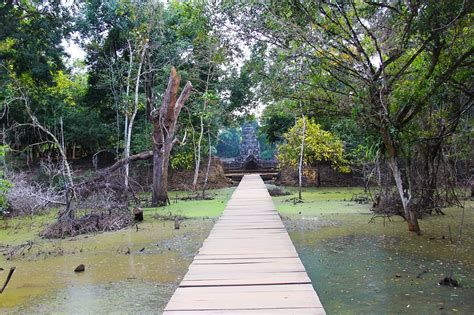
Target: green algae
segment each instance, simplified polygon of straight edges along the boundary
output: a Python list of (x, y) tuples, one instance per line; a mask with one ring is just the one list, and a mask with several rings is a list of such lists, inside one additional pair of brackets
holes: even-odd
[[(8, 269), (13, 265), (17, 268), (7, 289), (0, 297), (0, 313), (107, 313), (111, 312), (138, 313), (155, 313), (165, 306), (195, 255), (212, 228), (215, 219), (197, 218), (199, 214), (208, 217), (216, 216), (222, 211), (232, 189), (215, 192), (217, 197), (194, 210), (196, 202), (180, 201), (166, 210), (178, 211), (190, 205), (191, 216), (196, 218), (184, 220), (179, 230), (174, 230), (174, 222), (154, 220), (148, 212), (144, 222), (120, 231), (55, 240), (42, 239), (37, 235), (46, 225), (54, 221), (56, 213), (4, 220), (0, 221), (0, 248), (4, 254), (0, 259), (0, 266), (6, 270), (0, 272), (0, 279), (4, 278)], [(11, 257), (7, 254), (13, 247), (28, 242), (32, 245), (23, 247), (20, 253)], [(76, 274), (73, 269), (80, 264), (85, 264), (86, 272)]]
[[(362, 188), (305, 188), (303, 193), (304, 203), (294, 204), (289, 196), (275, 197), (274, 201), (283, 217), (289, 233), (328, 314), (393, 314), (400, 313), (423, 314), (473, 313), (474, 263), (474, 217), (471, 203), (466, 210), (463, 240), (453, 264), (451, 259), (454, 249), (454, 241), (462, 210), (454, 208), (446, 210), (446, 216), (432, 216), (420, 221), (423, 234), (419, 236), (406, 232), (406, 224), (398, 217), (390, 221), (378, 219), (373, 223), (368, 223), (371, 217), (368, 205), (360, 205), (350, 202), (352, 195), (362, 192)], [(0, 257), (0, 266), (6, 270), (15, 265), (17, 269), (5, 293), (0, 296), (0, 313), (10, 314), (23, 313), (68, 313), (159, 313), (164, 307), (214, 223), (215, 219), (202, 219), (219, 216), (234, 189), (214, 190), (215, 200), (182, 201), (178, 198), (188, 195), (184, 192), (172, 192), (170, 207), (145, 209), (145, 222), (125, 230), (94, 235), (85, 235), (63, 240), (41, 240), (36, 234), (48, 223), (55, 219), (54, 213), (30, 218), (21, 218), (0, 222), (0, 245), (16, 245), (34, 240), (32, 248), (20, 256), (8, 261)], [(436, 285), (438, 280), (452, 269), (463, 287), (455, 289)], [(174, 222), (151, 219), (156, 214), (196, 218), (182, 221), (181, 230), (174, 230)], [(75, 274), (72, 270), (80, 263), (86, 264), (86, 272)], [(0, 279), (5, 278), (7, 270), (0, 273)], [(294, 193), (297, 189), (287, 189)]]
[[(172, 222), (161, 221), (140, 224), (137, 232), (135, 227), (120, 231), (95, 235), (88, 235), (56, 241), (42, 240), (24, 255), (7, 261), (4, 259), (0, 260), (0, 265), (6, 270), (11, 266), (16, 266), (16, 271), (6, 291), (0, 297), (0, 313), (32, 312), (37, 313), (63, 312), (68, 313), (71, 306), (69, 302), (74, 301), (73, 305), (85, 305), (74, 313), (101, 313), (105, 310), (122, 310), (122, 306), (133, 307), (135, 302), (146, 304), (144, 308), (136, 306), (136, 310), (153, 309), (162, 309), (186, 271), (192, 259), (213, 226), (214, 220), (185, 220), (180, 230), (175, 230)], [(140, 296), (119, 302), (116, 297), (128, 294), (129, 287), (135, 287), (138, 292), (147, 290), (143, 288), (163, 288), (160, 296), (150, 300), (142, 300)], [(81, 263), (86, 265), (86, 271), (82, 273), (75, 273), (74, 268)], [(158, 299), (162, 302), (155, 304), (149, 304)], [(49, 301), (45, 304), (38, 304), (38, 301)]]
[[(285, 219), (285, 225), (328, 314), (431, 314), (435, 313), (444, 314), (455, 313), (470, 314), (474, 313), (474, 304), (472, 298), (474, 294), (474, 213), (471, 201), (466, 204), (461, 246), (456, 249), (457, 233), (462, 214), (462, 209), (456, 208), (445, 209), (446, 215), (429, 216), (420, 221), (422, 236), (407, 232), (406, 223), (400, 218), (394, 217), (389, 220), (378, 218), (372, 223), (368, 223), (372, 217), (368, 205), (350, 205), (348, 193), (360, 193), (361, 189), (351, 188), (343, 190), (338, 201), (337, 189), (306, 188), (303, 194), (305, 202), (301, 204), (294, 204), (283, 197), (274, 198), (277, 208)], [(454, 276), (463, 286), (457, 289), (436, 285), (440, 279), (452, 271)], [(455, 250), (457, 255), (452, 260)]]
[(37, 238), (40, 231), (44, 229), (49, 224), (55, 220), (55, 211), (53, 210), (47, 213), (32, 216), (8, 218), (0, 218), (0, 245), (4, 244), (17, 245), (33, 239)]
[[(179, 199), (190, 194), (186, 192), (170, 192), (171, 205), (163, 208), (145, 208), (145, 221), (120, 231), (79, 236), (71, 238), (56, 240), (43, 239), (38, 236), (40, 231), (55, 220), (57, 211), (53, 210), (45, 214), (0, 220), (0, 251), (4, 253), (0, 258), (0, 266), (6, 270), (0, 272), (0, 279), (4, 279), (9, 268), (15, 266), (16, 270), (6, 290), (0, 297), (0, 313), (5, 314), (30, 313), (41, 314), (57, 313), (64, 314), (121, 313), (159, 313), (164, 307), (187, 270), (190, 263), (212, 228), (216, 218), (221, 214), (234, 189), (229, 188), (208, 191), (215, 198), (211, 200), (184, 201)], [(152, 219), (157, 214), (186, 217), (178, 230), (174, 230), (174, 222)], [(75, 273), (74, 268), (80, 264), (85, 264), (86, 270), (82, 273)], [(15, 246), (22, 248), (12, 258), (8, 254)]]
[(440, 278), (445, 276), (448, 271), (446, 259), (428, 259), (415, 253), (398, 252), (399, 240), (387, 237), (383, 241), (374, 236), (345, 236), (322, 241), (315, 246), (304, 246), (295, 242), (299, 255), (328, 314), (445, 314), (457, 311), (463, 314), (472, 314), (474, 310), (472, 299), (474, 287), (474, 269), (468, 266), (456, 265), (454, 275), (463, 286), (459, 288), (452, 288), (436, 285)]

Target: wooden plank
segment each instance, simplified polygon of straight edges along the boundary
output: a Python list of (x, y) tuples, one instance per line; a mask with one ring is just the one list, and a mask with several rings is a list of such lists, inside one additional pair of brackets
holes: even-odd
[(251, 309), (276, 309), (281, 308), (285, 309), (296, 308), (322, 308), (321, 304), (317, 298), (311, 285), (307, 284), (305, 285), (290, 285), (258, 286), (206, 287), (178, 288), (167, 307), (165, 311), (172, 310), (180, 310), (184, 311), (195, 310), (228, 310)]
[(173, 315), (196, 315), (197, 313), (202, 314), (207, 314), (211, 315), (216, 314), (231, 315), (229, 314), (238, 315), (240, 314), (245, 315), (267, 315), (280, 314), (303, 315), (326, 314), (322, 308), (288, 308), (286, 309), (261, 309), (247, 310), (243, 309), (233, 310), (220, 310), (192, 311), (194, 310), (186, 311), (167, 311), (166, 314)]
[(164, 314), (325, 314), (324, 310), (279, 216), (264, 183), (258, 175), (246, 175), (230, 199), (223, 213), (196, 256), (188, 271), (166, 307)]
[(273, 285), (296, 284), (310, 284), (311, 282), (305, 272), (301, 273), (296, 272), (292, 273), (288, 273), (280, 272), (281, 273), (265, 274), (236, 273), (228, 274), (215, 274), (204, 276), (197, 276), (190, 279), (183, 279), (179, 287), (214, 287), (237, 286)]
[(217, 264), (215, 265), (222, 264), (250, 264), (248, 263), (259, 264), (272, 263), (276, 260), (290, 265), (295, 264), (300, 264), (300, 261), (298, 257), (281, 257), (277, 259), (273, 257), (266, 258), (248, 257), (244, 258), (236, 259), (223, 258), (217, 259), (195, 259), (193, 263), (190, 267), (191, 269), (194, 265)]

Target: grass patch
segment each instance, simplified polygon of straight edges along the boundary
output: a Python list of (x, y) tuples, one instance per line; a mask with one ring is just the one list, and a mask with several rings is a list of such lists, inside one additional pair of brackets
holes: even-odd
[(169, 193), (171, 204), (165, 207), (147, 208), (143, 208), (145, 220), (154, 217), (172, 217), (176, 216), (188, 218), (200, 218), (204, 217), (209, 218), (214, 218), (220, 216), (236, 187), (233, 187), (220, 189), (211, 190), (207, 193), (211, 194), (214, 199), (210, 200), (183, 200), (179, 199), (192, 194), (188, 192), (178, 191), (173, 191)]
[(369, 213), (370, 205), (362, 205), (351, 201), (352, 196), (363, 193), (363, 187), (323, 187), (319, 188), (311, 187), (304, 187), (302, 193), (303, 203), (295, 203), (292, 199), (297, 198), (298, 192), (298, 187), (285, 187), (284, 191), (289, 191), (292, 195), (273, 197), (273, 200), (278, 210), (282, 215), (291, 217), (294, 216), (307, 215), (312, 216), (336, 213)]

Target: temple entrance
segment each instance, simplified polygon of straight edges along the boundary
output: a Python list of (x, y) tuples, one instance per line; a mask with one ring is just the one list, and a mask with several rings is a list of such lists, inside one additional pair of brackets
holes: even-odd
[(244, 167), (242, 167), (246, 170), (256, 170), (259, 168), (258, 161), (255, 157), (254, 155), (249, 155), (251, 156), (248, 156), (244, 163)]

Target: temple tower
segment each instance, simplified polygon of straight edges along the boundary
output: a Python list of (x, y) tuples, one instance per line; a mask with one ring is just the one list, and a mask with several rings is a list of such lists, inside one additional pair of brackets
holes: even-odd
[(251, 123), (247, 123), (242, 126), (242, 139), (239, 156), (236, 159), (237, 162), (241, 163), (241, 168), (251, 170), (259, 168), (260, 158), (260, 148), (256, 133), (255, 127)]

